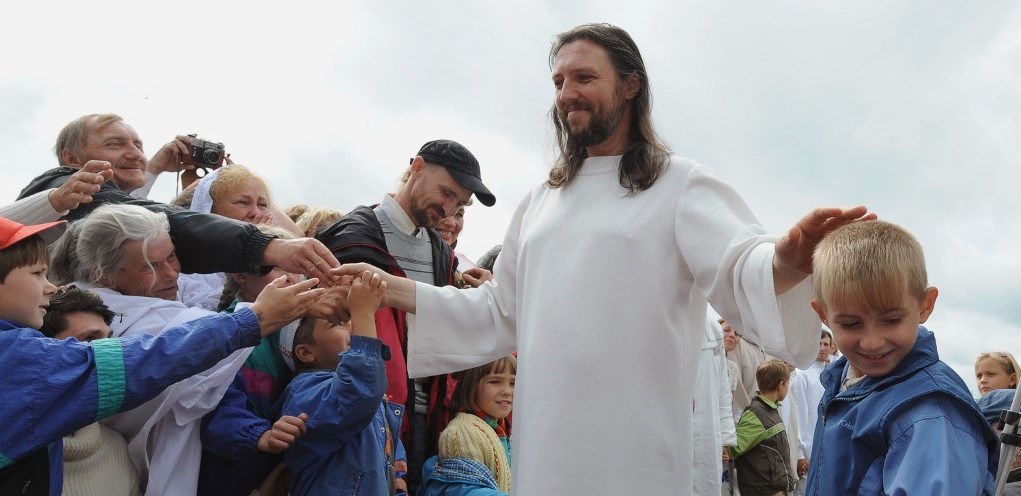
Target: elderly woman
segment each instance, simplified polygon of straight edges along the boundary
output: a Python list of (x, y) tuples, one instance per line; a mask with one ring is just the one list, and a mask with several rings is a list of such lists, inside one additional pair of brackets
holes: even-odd
[[(214, 314), (208, 310), (190, 308), (175, 300), (180, 267), (164, 214), (129, 205), (105, 205), (79, 222), (76, 243), (62, 243), (54, 257), (59, 260), (77, 256), (78, 264), (73, 266), (78, 286), (90, 289), (99, 295), (110, 309), (120, 315), (110, 324), (114, 336), (128, 336), (140, 333), (159, 334), (168, 328)], [(126, 437), (130, 455), (143, 481), (147, 480), (146, 494), (196, 494), (201, 450), (200, 430), (203, 417), (217, 407), (251, 349), (247, 348), (236, 352), (209, 369), (176, 384), (154, 399), (133, 410), (111, 417), (104, 422)], [(304, 313), (295, 308), (295, 316)], [(74, 254), (65, 253), (73, 246)]]
[[(195, 183), (195, 187), (188, 190), (173, 202), (197, 212), (214, 214), (253, 224), (275, 224), (294, 235), (287, 238), (302, 237), (302, 231), (289, 217), (272, 204), (267, 183), (244, 165), (228, 165), (211, 172)], [(227, 278), (223, 273), (208, 274), (184, 274), (179, 279), (179, 300), (189, 306), (195, 306), (214, 311)]]

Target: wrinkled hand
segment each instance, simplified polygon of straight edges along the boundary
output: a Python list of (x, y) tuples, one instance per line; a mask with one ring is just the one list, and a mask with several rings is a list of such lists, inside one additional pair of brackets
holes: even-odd
[(479, 267), (475, 267), (462, 272), (462, 277), (471, 287), (476, 288), (488, 281), (493, 280), (493, 275), (491, 271)]
[(304, 317), (315, 302), (325, 290), (315, 287), (320, 281), (314, 278), (285, 287), (287, 276), (283, 275), (275, 279), (265, 286), (256, 299), (251, 308), (258, 318), (263, 336), (270, 334), (297, 318)]
[(808, 470), (809, 464), (807, 459), (802, 458), (797, 461), (797, 472), (799, 478), (804, 477)]
[(873, 220), (877, 219), (877, 214), (868, 212), (864, 205), (847, 209), (832, 207), (823, 207), (817, 208), (801, 219), (783, 236), (776, 243), (774, 262), (774, 269), (784, 274), (804, 276), (812, 272), (812, 255), (816, 246), (826, 234), (848, 223), (862, 221)]
[(308, 417), (307, 413), (301, 413), (298, 417), (284, 415), (273, 424), (272, 428), (263, 433), (258, 442), (258, 450), (265, 453), (279, 453), (294, 443), (297, 438), (306, 433), (307, 429), (306, 424)]
[(113, 177), (113, 170), (110, 162), (97, 160), (90, 160), (80, 169), (71, 175), (63, 185), (48, 194), (48, 200), (55, 211), (60, 212), (73, 210), (83, 203), (91, 203), (92, 195), (100, 190), (102, 184)]
[(329, 285), (335, 284), (337, 279), (330, 269), (341, 267), (339, 263), (331, 252), (319, 241), (313, 238), (299, 238), (295, 239), (272, 239), (264, 251), (263, 264), (277, 266), (288, 272), (306, 275), (320, 280)]
[(192, 142), (191, 136), (178, 135), (171, 141), (162, 146), (149, 161), (147, 171), (155, 175), (158, 175), (165, 172), (178, 172), (190, 170), (194, 171), (195, 167), (192, 163), (186, 163), (189, 156), (189, 146)]
[(336, 286), (324, 288), (323, 294), (312, 306), (309, 310), (308, 315), (318, 318), (326, 320), (333, 324), (341, 324), (350, 320), (347, 298), (353, 278), (352, 276), (342, 276)]

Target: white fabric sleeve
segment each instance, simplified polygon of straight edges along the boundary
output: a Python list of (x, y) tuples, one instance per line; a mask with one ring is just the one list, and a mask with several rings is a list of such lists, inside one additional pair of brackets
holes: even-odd
[(523, 217), (530, 200), (530, 195), (520, 203), (510, 224), (494, 268), (494, 279), (479, 287), (461, 290), (451, 286), (437, 287), (416, 282), (416, 315), (408, 314), (408, 371), (411, 378), (444, 374), (485, 364), (516, 351), (516, 312), (519, 235)]
[(721, 437), (723, 446), (737, 446), (736, 428), (732, 410), (732, 393), (729, 380), (728, 363), (725, 353), (721, 353), (717, 358), (715, 366), (717, 367), (718, 411), (720, 422)]
[(8, 205), (0, 207), (0, 217), (2, 217), (26, 225), (31, 225), (57, 221), (64, 215), (68, 214), (68, 211), (59, 212), (55, 210), (48, 197), (50, 193), (57, 188), (54, 188), (39, 192)]
[(131, 192), (129, 196), (139, 199), (148, 199), (148, 195), (157, 179), (158, 176), (146, 170), (144, 174), (145, 180), (145, 184), (139, 188)]
[(763, 347), (766, 352), (800, 366), (810, 364), (816, 353), (815, 336), (818, 332), (818, 318), (810, 307), (811, 283), (805, 280), (778, 298), (775, 294), (772, 263), (775, 237), (767, 235), (745, 203), (734, 189), (711, 174), (707, 168), (696, 164), (692, 169), (678, 198), (675, 225), (676, 240), (697, 287), (720, 315), (742, 332), (746, 339)]

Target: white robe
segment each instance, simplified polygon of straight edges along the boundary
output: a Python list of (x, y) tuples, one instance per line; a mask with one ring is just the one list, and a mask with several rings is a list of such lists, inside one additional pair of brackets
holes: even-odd
[(820, 375), (827, 364), (816, 360), (807, 369), (799, 371), (791, 382), (791, 392), (796, 400), (796, 406), (801, 426), (800, 438), (802, 450), (806, 459), (811, 456), (815, 428), (818, 417), (818, 408), (824, 392), (824, 388), (821, 384)]
[(807, 365), (817, 351), (818, 320), (808, 304), (812, 291), (807, 279), (778, 299), (774, 296), (772, 261), (774, 247), (736, 192), (695, 162), (675, 157), (652, 188), (629, 197), (617, 178), (618, 157), (588, 158), (580, 174), (566, 187), (554, 190), (541, 185), (522, 201), (512, 220), (495, 267), (495, 282), (467, 290), (416, 284), (418, 315), (411, 318), (409, 370), (413, 376), (430, 376), (480, 365), (515, 351), (519, 353), (514, 420), (513, 492), (520, 495), (574, 494), (597, 495), (673, 495), (692, 487), (691, 421), (693, 392), (708, 300), (719, 313), (773, 353)]
[(692, 424), (693, 442), (693, 495), (721, 495), (723, 466), (722, 461), (722, 446), (736, 446), (737, 442), (735, 422), (732, 413), (732, 399), (727, 361), (724, 349), (722, 329), (716, 319), (707, 314), (705, 326), (705, 336), (700, 353), (695, 392)]
[[(100, 422), (120, 432), (128, 442), (128, 452), (138, 472), (147, 496), (159, 496), (194, 495), (197, 490), (201, 453), (200, 429), (202, 417), (217, 406), (243, 363), (253, 348), (245, 348), (235, 352), (209, 369), (172, 385), (154, 398), (131, 410), (104, 419)], [(215, 313), (199, 308), (188, 308), (179, 302), (146, 297), (127, 296), (106, 288), (97, 288), (81, 283), (75, 285), (97, 292), (110, 309), (123, 315), (115, 317), (111, 325), (114, 337), (129, 336), (141, 333), (157, 335), (167, 329)]]

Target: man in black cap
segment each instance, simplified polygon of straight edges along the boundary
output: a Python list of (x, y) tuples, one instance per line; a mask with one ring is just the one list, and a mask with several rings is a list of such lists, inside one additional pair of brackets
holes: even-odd
[[(467, 148), (452, 140), (434, 140), (423, 145), (411, 162), (403, 182), (395, 193), (384, 195), (381, 203), (373, 207), (359, 206), (333, 224), (319, 231), (316, 238), (322, 241), (342, 263), (367, 262), (395, 275), (438, 286), (453, 285), (456, 260), (452, 250), (434, 229), (435, 225), (467, 204), (473, 193), (483, 205), (492, 206), (496, 198), (482, 182), (479, 163)], [(431, 380), (409, 381), (406, 364), (407, 348), (405, 312), (382, 307), (376, 314), (377, 334), (390, 348), (392, 356), (386, 363), (388, 384), (387, 393), (394, 402), (407, 404), (407, 414), (402, 435), (410, 463), (409, 482), (413, 487), (421, 475), (421, 461), (436, 451), (435, 442), (439, 434), (430, 407), (438, 405), (445, 395), (445, 388), (434, 386)], [(470, 282), (474, 281), (470, 272), (463, 276)]]

